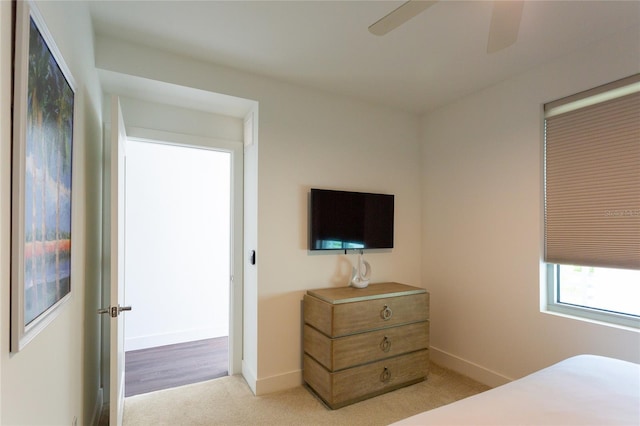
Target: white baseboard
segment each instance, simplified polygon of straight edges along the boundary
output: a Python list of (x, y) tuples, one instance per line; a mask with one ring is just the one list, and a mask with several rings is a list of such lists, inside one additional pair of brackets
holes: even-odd
[(254, 374), (243, 361), (242, 375), (254, 394), (254, 395), (258, 396), (293, 388), (301, 385), (303, 381), (302, 370), (299, 370), (283, 374), (262, 379), (257, 379)]
[(91, 420), (89, 424), (91, 425), (98, 426), (98, 425), (102, 411), (103, 403), (103, 388), (99, 388), (98, 391)]
[(221, 335), (220, 331), (212, 328), (200, 329), (182, 330), (177, 332), (140, 336), (125, 338), (125, 351), (144, 349), (154, 347), (194, 341), (218, 337), (226, 336), (228, 332), (226, 329)]
[(430, 347), (430, 358), (434, 363), (462, 374), (475, 380), (491, 387), (496, 387), (507, 383), (513, 380), (496, 372), (442, 350), (434, 347)]
[(303, 379), (302, 370), (298, 370), (292, 372), (257, 380), (256, 385), (256, 390), (255, 394), (258, 396), (289, 389), (299, 386), (303, 383)]
[[(514, 379), (512, 379), (474, 363), (434, 347), (430, 347), (430, 357), (432, 361), (441, 366), (450, 369), (491, 387), (496, 387), (510, 382)], [(299, 386), (303, 383), (303, 379), (302, 370), (295, 371), (270, 377), (259, 379), (251, 372), (243, 361), (242, 374), (254, 394), (258, 396), (289, 389)]]

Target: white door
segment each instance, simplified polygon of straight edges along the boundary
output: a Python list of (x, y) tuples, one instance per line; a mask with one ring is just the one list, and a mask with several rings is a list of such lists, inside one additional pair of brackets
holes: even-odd
[(111, 103), (111, 175), (110, 179), (111, 197), (110, 214), (111, 220), (110, 237), (111, 241), (110, 256), (110, 315), (111, 319), (110, 336), (110, 426), (118, 426), (122, 425), (124, 409), (124, 323), (121, 313), (124, 310), (130, 310), (130, 307), (124, 307), (124, 235), (125, 227), (124, 202), (125, 154), (126, 134), (118, 96), (112, 96)]

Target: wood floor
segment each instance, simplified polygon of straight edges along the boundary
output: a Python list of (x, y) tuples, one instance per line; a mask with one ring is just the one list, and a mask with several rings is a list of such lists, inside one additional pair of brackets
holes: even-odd
[(208, 380), (228, 375), (228, 337), (217, 338), (126, 352), (125, 357), (125, 396), (127, 397), (140, 394)]

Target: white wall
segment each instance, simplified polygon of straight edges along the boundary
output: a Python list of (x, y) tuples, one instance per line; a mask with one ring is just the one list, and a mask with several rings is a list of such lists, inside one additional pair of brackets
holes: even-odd
[(70, 425), (76, 417), (79, 424), (90, 424), (99, 403), (99, 325), (96, 311), (99, 306), (100, 261), (101, 138), (100, 133), (101, 93), (93, 63), (93, 41), (89, 14), (86, 4), (75, 2), (38, 2), (40, 11), (77, 84), (75, 103), (77, 112), (74, 124), (72, 242), (72, 299), (63, 308), (59, 316), (19, 353), (9, 354), (9, 290), (10, 286), (8, 260), (10, 222), (9, 217), (10, 193), (8, 183), (10, 158), (8, 152), (10, 123), (7, 101), (10, 91), (10, 71), (8, 64), (11, 46), (10, 2), (1, 1), (0, 5), (1, 33), (0, 41), (1, 63), (0, 76), (2, 105), (0, 120), (1, 147), (0, 200), (2, 207), (0, 227), (0, 259), (2, 263), (0, 279), (0, 395), (0, 424), (50, 424)]
[(432, 112), (423, 119), (423, 198), (424, 220), (422, 268), (425, 286), (431, 293), (432, 318), (431, 339), (433, 358), (491, 384), (498, 384), (509, 378), (517, 378), (568, 356), (583, 353), (596, 353), (640, 363), (640, 335), (636, 332), (540, 313), (540, 288), (544, 277), (540, 271), (542, 247), (542, 105), (550, 101), (636, 73), (640, 67), (640, 32), (637, 26), (616, 37), (589, 47)]
[(170, 99), (164, 104), (124, 96), (120, 96), (123, 115), (127, 129), (136, 128), (159, 130), (172, 133), (198, 136), (233, 142), (241, 144), (243, 140), (243, 126), (242, 119), (235, 117), (181, 107), (169, 104)]
[(229, 335), (230, 236), (230, 192), (231, 154), (227, 152), (129, 140), (127, 144), (126, 185), (126, 232), (125, 303), (135, 308), (125, 317), (125, 350), (128, 351)]
[(257, 235), (248, 239), (256, 242), (257, 247), (245, 246), (245, 253), (255, 248), (257, 252), (257, 266), (245, 270), (245, 310), (254, 310), (245, 314), (244, 374), (258, 394), (301, 384), (301, 299), (307, 289), (347, 284), (349, 265), (355, 259), (339, 255), (310, 255), (307, 250), (307, 195), (310, 187), (320, 187), (394, 193), (396, 197), (396, 248), (390, 253), (377, 253), (366, 256), (373, 268), (373, 281), (393, 280), (420, 286), (421, 217), (420, 188), (420, 150), (417, 118), (410, 115), (228, 69), (143, 47), (103, 38), (96, 41), (98, 68), (254, 100), (259, 103), (258, 143), (245, 153), (250, 162), (256, 160), (255, 168), (247, 173), (257, 173), (257, 184), (250, 187), (257, 197)]
[(417, 119), (409, 115), (309, 91), (287, 90), (277, 97), (270, 97), (260, 103), (260, 118), (258, 227), (258, 393), (300, 384), (301, 352), (301, 315), (300, 302), (305, 291), (314, 288), (344, 286), (348, 284), (355, 255), (329, 254), (311, 254), (307, 251), (308, 191), (312, 187), (354, 190), (395, 194), (395, 247), (390, 253), (373, 253), (365, 255), (372, 267), (372, 282), (393, 281), (420, 286), (420, 231), (421, 227), (420, 178), (420, 159), (417, 130)]

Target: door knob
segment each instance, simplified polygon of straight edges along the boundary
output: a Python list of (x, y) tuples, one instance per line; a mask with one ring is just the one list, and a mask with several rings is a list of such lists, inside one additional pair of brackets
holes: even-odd
[(118, 306), (98, 309), (97, 313), (100, 314), (109, 314), (113, 318), (117, 317), (120, 313), (120, 312), (127, 311), (131, 311), (133, 307), (129, 306), (122, 306), (118, 305)]

